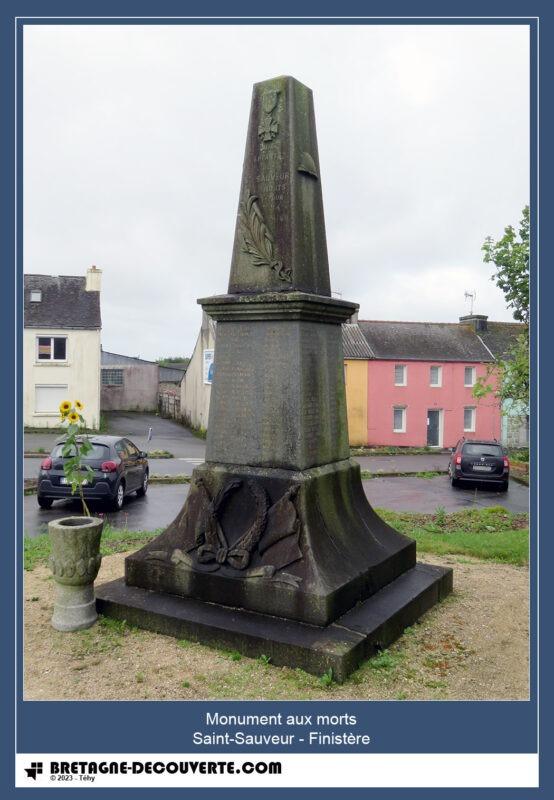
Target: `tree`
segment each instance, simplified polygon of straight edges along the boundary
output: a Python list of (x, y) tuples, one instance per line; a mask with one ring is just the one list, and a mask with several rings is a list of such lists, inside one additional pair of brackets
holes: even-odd
[(519, 227), (519, 240), (514, 228), (510, 226), (506, 227), (504, 235), (497, 243), (490, 236), (486, 238), (482, 248), (485, 263), (493, 263), (496, 268), (496, 272), (491, 278), (504, 293), (509, 308), (513, 308), (513, 318), (528, 326), (529, 320), (529, 206), (525, 206), (522, 212), (522, 217)]
[(480, 398), (492, 393), (502, 403), (508, 400), (527, 410), (529, 402), (529, 206), (524, 206), (518, 232), (511, 226), (505, 228), (504, 236), (496, 242), (490, 236), (486, 238), (482, 248), (485, 263), (495, 264), (495, 273), (490, 277), (504, 293), (509, 308), (513, 309), (513, 317), (524, 325), (521, 333), (505, 355), (488, 368), (486, 376), (478, 379), (473, 390), (474, 397)]
[(155, 362), (161, 366), (166, 366), (170, 367), (176, 364), (187, 366), (190, 360), (190, 357), (178, 356), (173, 357), (159, 357)]

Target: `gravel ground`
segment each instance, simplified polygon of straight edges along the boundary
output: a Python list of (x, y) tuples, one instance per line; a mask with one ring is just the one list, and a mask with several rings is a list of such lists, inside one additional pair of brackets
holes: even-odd
[[(528, 625), (529, 597), (527, 568), (455, 557), (426, 556), (425, 561), (455, 567), (455, 593), (420, 619), (388, 651), (366, 663), (344, 684), (324, 687), (318, 677), (296, 670), (264, 664), (256, 660), (136, 629), (127, 629), (106, 619), (87, 631), (65, 634), (53, 630), (49, 624), (53, 600), (53, 583), (46, 565), (24, 574), (25, 639), (24, 692), (26, 700), (84, 699), (127, 700), (248, 699), (358, 699), (511, 700), (528, 698)], [(108, 581), (123, 574), (123, 553), (104, 557), (98, 582)]]

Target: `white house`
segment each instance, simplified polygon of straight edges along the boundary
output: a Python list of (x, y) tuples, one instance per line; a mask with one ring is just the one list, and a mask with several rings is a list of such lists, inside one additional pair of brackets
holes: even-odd
[(199, 429), (207, 429), (213, 371), (215, 345), (216, 323), (203, 312), (201, 329), (192, 355), (181, 384), (180, 412), (185, 423), (191, 427)]
[(100, 305), (101, 271), (93, 266), (87, 270), (86, 277), (74, 276), (55, 276), (28, 274), (24, 276), (24, 330), (23, 353), (24, 375), (24, 425), (29, 427), (53, 428), (59, 424), (59, 404), (63, 399), (80, 400), (85, 404), (84, 414), (88, 427), (97, 429), (100, 419), (101, 321)]

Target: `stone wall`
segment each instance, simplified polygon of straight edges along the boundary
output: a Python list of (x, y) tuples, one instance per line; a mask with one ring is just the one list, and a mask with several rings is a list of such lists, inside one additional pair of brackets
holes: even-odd
[(106, 385), (102, 382), (101, 391), (101, 407), (103, 411), (117, 410), (124, 411), (155, 411), (158, 404), (158, 364), (144, 363), (138, 364), (112, 364), (102, 369), (122, 370), (123, 376), (123, 385)]

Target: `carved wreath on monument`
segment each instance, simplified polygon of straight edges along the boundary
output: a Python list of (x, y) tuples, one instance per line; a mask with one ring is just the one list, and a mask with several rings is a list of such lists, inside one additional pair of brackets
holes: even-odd
[[(174, 548), (169, 560), (176, 566), (212, 571), (225, 567), (241, 574), (236, 577), (250, 578), (273, 577), (277, 580), (297, 586), (301, 578), (282, 572), (275, 576), (277, 571), (303, 557), (297, 543), (301, 525), (295, 503), (299, 486), (289, 487), (275, 503), (271, 504), (266, 489), (254, 480), (233, 479), (212, 496), (203, 478), (199, 477), (194, 481), (193, 488), (179, 522), (179, 527), (185, 532), (185, 540), (182, 548)], [(241, 490), (245, 492), (247, 505), (254, 508), (254, 518), (248, 528), (232, 544), (226, 534), (222, 520), (226, 504), (231, 496)], [(169, 554), (165, 551), (151, 551), (148, 558), (152, 560), (165, 560)], [(257, 566), (251, 567), (251, 560), (257, 555)], [(274, 547), (283, 542), (281, 549)]]

